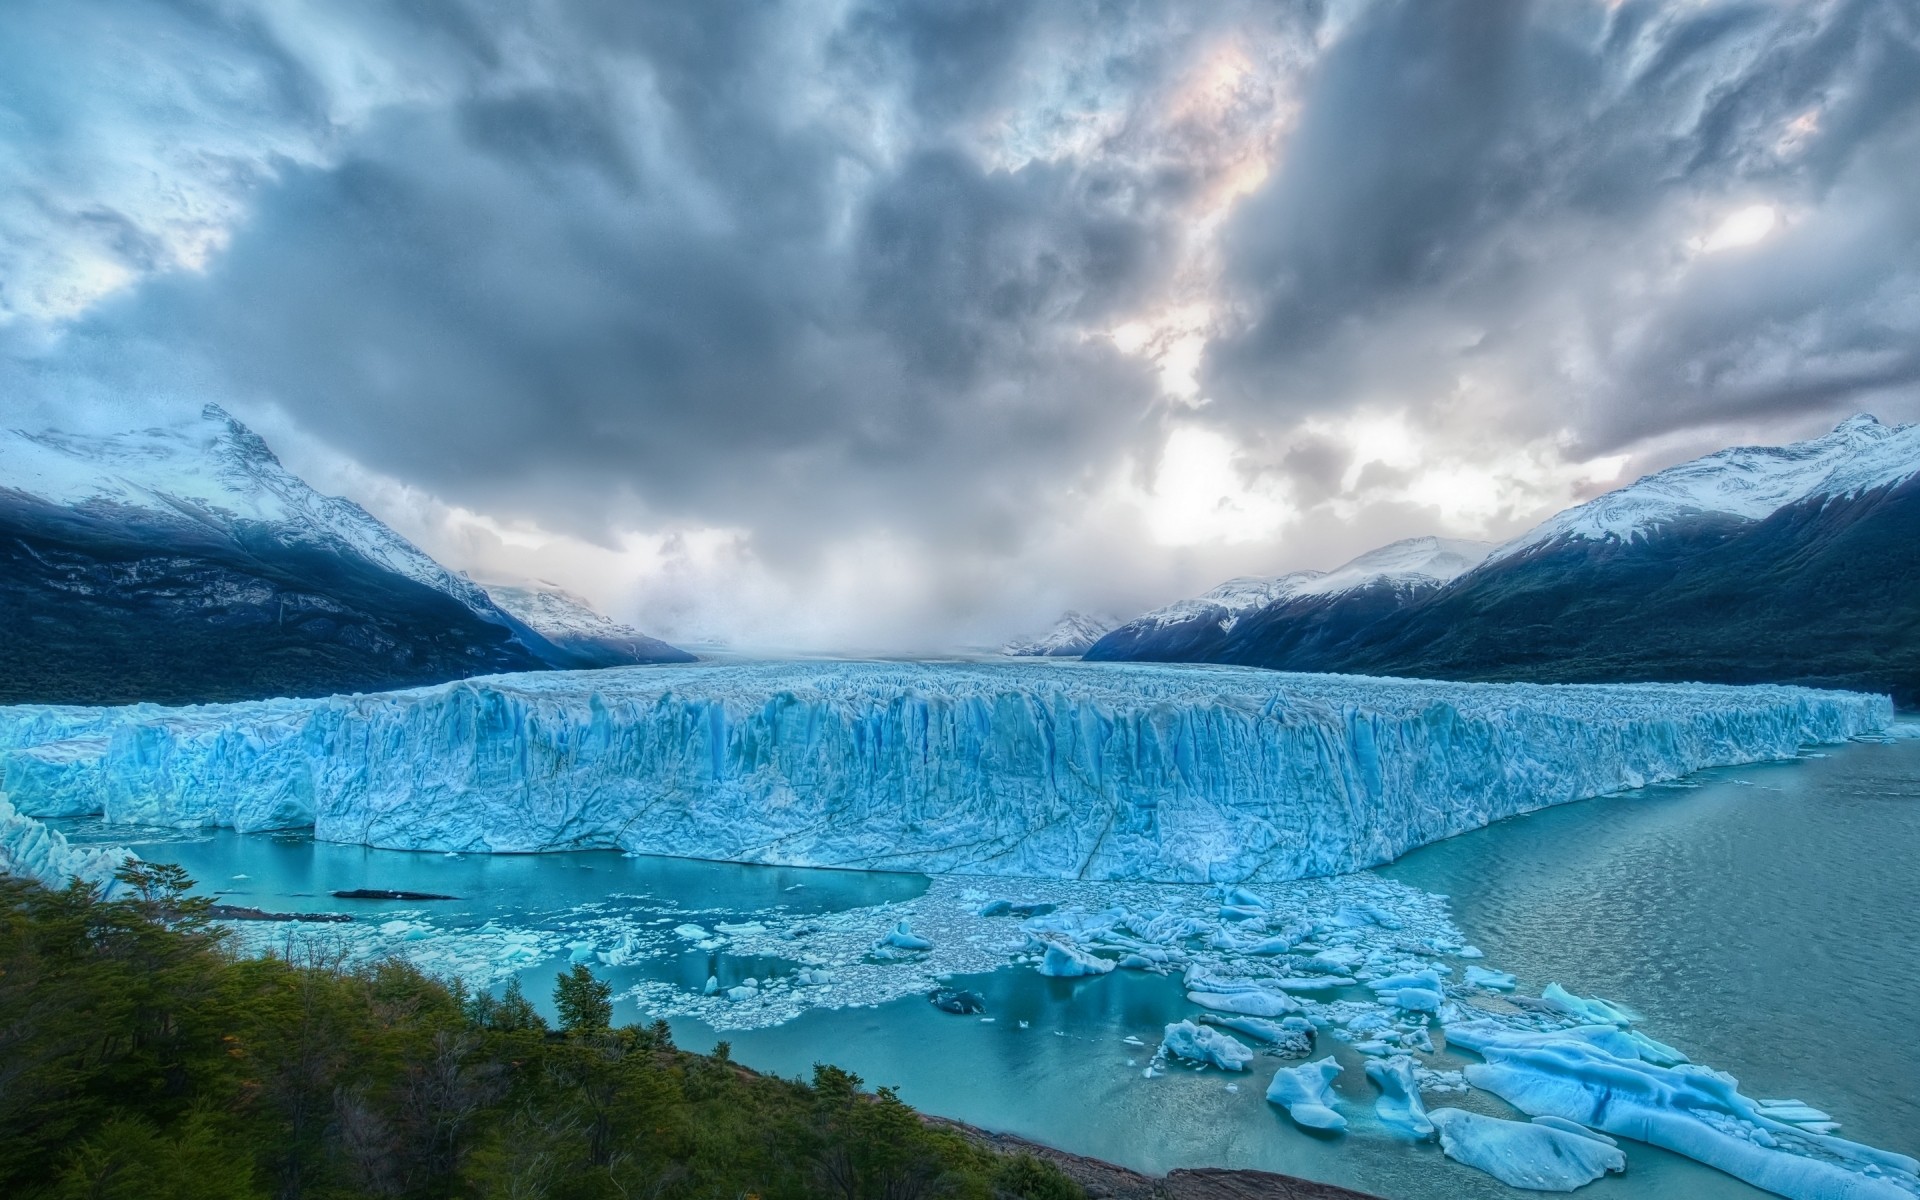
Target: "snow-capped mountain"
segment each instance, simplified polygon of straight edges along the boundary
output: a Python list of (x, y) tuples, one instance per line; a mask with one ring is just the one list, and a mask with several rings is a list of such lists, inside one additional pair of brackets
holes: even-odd
[(1441, 586), (1481, 563), (1495, 547), (1493, 543), (1427, 536), (1403, 539), (1375, 549), (1329, 571), (1305, 570), (1272, 577), (1236, 577), (1200, 596), (1151, 611), (1111, 631), (1086, 652), (1088, 658), (1113, 660), (1210, 661), (1242, 620), (1301, 602), (1318, 612), (1342, 607), (1342, 597), (1352, 597), (1371, 619), (1382, 600), (1398, 606)]
[(580, 665), (595, 667), (648, 662), (695, 662), (695, 656), (598, 613), (582, 598), (543, 579), (526, 585), (485, 584), (485, 591), (495, 604), (533, 629), (562, 650), (582, 660)]
[(195, 701), (380, 689), (486, 673), (581, 665), (577, 659), (495, 604), (481, 587), (444, 567), (351, 501), (321, 495), (283, 467), (262, 439), (214, 405), (196, 417), (147, 429), (104, 435), (0, 430), (0, 617), (13, 635), (0, 640), (0, 699), (82, 702)]
[(1226, 662), (1291, 669), (1487, 680), (1789, 682), (1889, 691), (1905, 704), (1920, 700), (1920, 425), (1887, 426), (1863, 414), (1823, 436), (1786, 446), (1733, 448), (1685, 463), (1563, 512), (1501, 547), (1462, 557), (1422, 583), (1389, 570), (1328, 597), (1304, 595), (1347, 569), (1288, 586), (1276, 599), (1210, 624), (1160, 625), (1154, 613), (1111, 633), (1087, 653), (1093, 659)]
[(479, 586), (447, 569), (349, 499), (321, 495), (281, 464), (264, 440), (216, 405), (208, 404), (196, 420), (124, 433), (95, 435), (0, 430), (0, 490), (31, 497), (47, 504), (85, 511), (138, 511), (193, 522), (232, 536), (245, 527), (270, 530), (276, 538), (355, 554), (392, 572), (449, 595), (485, 619), (498, 619), (496, 608)]
[(1002, 646), (1001, 654), (1017, 657), (1066, 657), (1082, 655), (1102, 636), (1119, 623), (1111, 617), (1091, 615), (1070, 609), (1046, 632), (1035, 637), (1015, 639)]
[(1706, 516), (1720, 516), (1759, 522), (1787, 505), (1817, 498), (1845, 498), (1910, 479), (1920, 472), (1920, 424), (1886, 426), (1869, 414), (1853, 416), (1822, 437), (1778, 447), (1734, 447), (1645, 476), (1632, 484), (1566, 510), (1496, 550), (1491, 557), (1500, 559), (1560, 540), (1631, 542), (1648, 538), (1667, 526)]

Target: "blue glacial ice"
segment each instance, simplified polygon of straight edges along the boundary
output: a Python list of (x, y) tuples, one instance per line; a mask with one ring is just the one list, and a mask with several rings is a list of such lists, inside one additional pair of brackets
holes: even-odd
[(28, 878), (56, 888), (76, 880), (96, 885), (109, 895), (115, 890), (114, 873), (134, 857), (125, 849), (72, 846), (63, 833), (17, 811), (4, 794), (0, 794), (0, 873)]
[(1455, 1160), (1488, 1173), (1511, 1187), (1540, 1191), (1570, 1192), (1608, 1173), (1626, 1170), (1625, 1154), (1608, 1141), (1561, 1126), (1501, 1119), (1458, 1108), (1443, 1108), (1429, 1113), (1432, 1127), (1438, 1131), (1443, 1152)]
[(1336, 1100), (1330, 1083), (1343, 1070), (1335, 1059), (1327, 1057), (1315, 1061), (1277, 1071), (1266, 1093), (1267, 1100), (1286, 1109), (1294, 1121), (1306, 1128), (1328, 1131), (1344, 1131), (1348, 1121), (1334, 1109)]
[(1479, 1053), (1485, 1061), (1465, 1068), (1467, 1080), (1533, 1116), (1553, 1117), (1662, 1147), (1714, 1167), (1765, 1190), (1796, 1200), (1909, 1200), (1920, 1191), (1920, 1166), (1914, 1159), (1833, 1136), (1819, 1120), (1801, 1125), (1769, 1115), (1767, 1107), (1741, 1094), (1732, 1075), (1692, 1064), (1665, 1065), (1645, 1060), (1631, 1031), (1612, 1024), (1590, 1024), (1545, 1031), (1517, 1029), (1499, 1021), (1476, 1019), (1446, 1026), (1447, 1041)]
[[(1894, 717), (1885, 697), (1784, 687), (1485, 685), (1291, 674), (1227, 667), (1074, 664), (768, 663), (499, 676), (393, 693), (168, 709), (22, 706), (0, 710), (0, 784), (25, 816), (99, 815), (109, 822), (260, 830), (312, 826), (317, 839), (387, 848), (506, 853), (589, 846), (734, 861), (1050, 878), (1243, 883), (1350, 872), (1518, 812), (1678, 777), (1706, 767), (1791, 757), (1802, 746), (1886, 729)], [(1250, 921), (1262, 911), (1225, 895), (1221, 906)]]
[(1242, 1043), (1215, 1028), (1188, 1020), (1165, 1025), (1160, 1054), (1198, 1065), (1211, 1065), (1227, 1071), (1246, 1071), (1255, 1053)]
[(1376, 1101), (1376, 1113), (1384, 1124), (1418, 1139), (1431, 1137), (1435, 1128), (1425, 1108), (1416, 1074), (1414, 1061), (1410, 1056), (1400, 1055), (1385, 1059), (1372, 1059), (1365, 1063), (1365, 1075), (1380, 1089), (1381, 1094)]

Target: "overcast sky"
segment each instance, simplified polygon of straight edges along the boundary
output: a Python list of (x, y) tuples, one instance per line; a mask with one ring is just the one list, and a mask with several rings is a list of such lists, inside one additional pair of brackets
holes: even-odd
[(14, 425), (128, 425), (215, 399), (255, 426), (317, 487), (353, 496), (449, 564), (483, 577), (555, 579), (659, 636), (794, 648), (919, 649), (996, 641), (1076, 607), (1130, 614), (1240, 575), (1321, 566), (1414, 533), (1502, 537), (1631, 476), (1725, 444), (1806, 437), (1857, 411), (1920, 418), (1920, 7), (1908, 0), (1821, 3), (1445, 0), (1362, 3), (601, 0), (8, 0), (0, 6), (0, 408)]

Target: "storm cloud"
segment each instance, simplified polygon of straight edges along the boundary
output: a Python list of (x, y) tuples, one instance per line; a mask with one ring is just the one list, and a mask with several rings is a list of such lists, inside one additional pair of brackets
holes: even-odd
[(657, 631), (826, 645), (938, 645), (997, 636), (1068, 606), (1128, 610), (1248, 573), (1333, 563), (1393, 535), (1510, 533), (1612, 478), (1733, 439), (1801, 436), (1863, 407), (1895, 420), (1920, 415), (1920, 21), (1902, 2), (1536, 5), (1478, 0), (1338, 4), (954, 3), (246, 3), (239, 0), (25, 0), (0, 17), (0, 394), (15, 424), (93, 421), (218, 399), (284, 442), (295, 464), (361, 499), (456, 567), (549, 574)]

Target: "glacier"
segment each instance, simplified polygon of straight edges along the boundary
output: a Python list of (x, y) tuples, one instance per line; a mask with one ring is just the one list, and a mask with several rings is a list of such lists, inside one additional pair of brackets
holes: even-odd
[(171, 708), (16, 706), (0, 709), (0, 788), (24, 817), (97, 816), (111, 823), (262, 830), (312, 826), (316, 839), (394, 849), (508, 853), (584, 847), (760, 863), (1082, 880), (1271, 881), (1352, 872), (1516, 813), (1676, 778), (1704, 768), (1793, 757), (1801, 746), (1880, 732), (1894, 722), (1886, 697), (1776, 686), (1468, 684), (1282, 673), (1235, 667), (1140, 664), (789, 662), (502, 675), (389, 693)]

